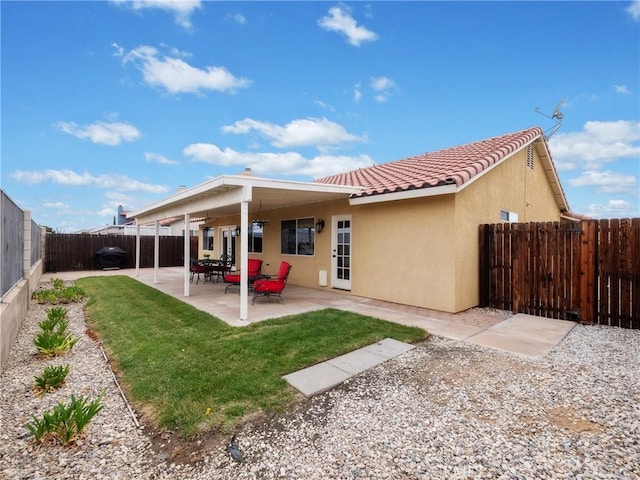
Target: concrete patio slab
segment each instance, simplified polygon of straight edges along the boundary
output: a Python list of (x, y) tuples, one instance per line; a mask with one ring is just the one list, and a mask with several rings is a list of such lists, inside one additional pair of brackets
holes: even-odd
[(350, 378), (414, 348), (415, 346), (388, 338), (381, 341), (293, 373), (284, 376), (285, 380), (292, 386), (308, 397), (321, 393), (340, 384)]
[(367, 351), (363, 347), (363, 349), (356, 350), (330, 360), (325, 362), (353, 376), (363, 372), (385, 361), (387, 358), (377, 354)]
[(282, 377), (292, 386), (308, 397), (325, 391), (338, 385), (353, 375), (329, 363), (324, 362), (287, 375)]
[(466, 341), (491, 348), (534, 358), (541, 358), (548, 354), (577, 324), (571, 321), (552, 319), (523, 314), (518, 314), (466, 339)]
[(378, 318), (408, 326), (414, 326), (425, 329), (431, 334), (459, 340), (463, 340), (485, 330), (484, 326), (472, 325), (405, 313), (406, 312), (392, 310), (364, 304), (352, 304), (342, 309), (357, 313)]
[(416, 346), (390, 338), (386, 338), (381, 341), (375, 343), (362, 348), (361, 350), (375, 354), (389, 359), (411, 350)]

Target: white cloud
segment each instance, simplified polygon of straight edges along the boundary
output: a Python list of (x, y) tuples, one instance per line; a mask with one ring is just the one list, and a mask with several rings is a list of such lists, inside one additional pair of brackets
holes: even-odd
[(634, 209), (633, 205), (623, 200), (612, 199), (603, 205), (601, 204), (590, 204), (586, 209), (584, 213), (586, 215), (593, 218), (628, 218), (637, 217), (640, 211), (638, 204)]
[(174, 16), (175, 23), (186, 29), (192, 29), (191, 16), (195, 11), (201, 7), (201, 0), (111, 0), (115, 3), (126, 6), (136, 11), (155, 8), (167, 11)]
[(361, 100), (362, 96), (361, 87), (361, 83), (360, 85), (359, 83), (354, 86), (353, 97), (355, 102), (359, 102)]
[(46, 201), (48, 202), (44, 202), (42, 206), (45, 208), (51, 208), (59, 210), (64, 210), (69, 209), (69, 205), (66, 204), (62, 202), (56, 202)]
[(314, 103), (315, 104), (324, 109), (328, 110), (332, 112), (334, 112), (337, 110), (331, 105), (326, 103), (326, 102), (319, 100), (315, 100)]
[(164, 156), (160, 154), (151, 152), (144, 152), (145, 159), (147, 162), (151, 162), (166, 165), (176, 165), (181, 162), (175, 160), (171, 160)]
[(574, 169), (580, 166), (587, 169), (597, 169), (608, 163), (622, 159), (637, 159), (640, 155), (640, 122), (619, 120), (611, 122), (590, 121), (585, 123), (582, 132), (560, 133), (553, 136), (549, 141), (550, 150), (559, 170), (565, 170)]
[(569, 179), (568, 184), (573, 187), (596, 187), (599, 193), (628, 193), (637, 192), (638, 186), (638, 178), (634, 175), (610, 171), (606, 171), (602, 172), (593, 170), (582, 172), (580, 176)]
[(640, 0), (633, 0), (629, 6), (627, 7), (625, 11), (635, 20), (640, 20)]
[(252, 82), (248, 79), (234, 76), (225, 67), (215, 66), (209, 66), (202, 68), (195, 67), (184, 61), (185, 52), (173, 56), (163, 55), (154, 47), (142, 45), (123, 55), (122, 64), (131, 63), (141, 71), (145, 82), (151, 86), (164, 88), (170, 94), (183, 93), (190, 93), (201, 94), (202, 90), (210, 90), (233, 93), (236, 89), (248, 87)]
[(358, 47), (364, 42), (377, 40), (378, 35), (362, 26), (358, 26), (357, 23), (346, 8), (337, 7), (333, 7), (329, 9), (328, 15), (318, 20), (318, 25), (324, 29), (330, 31), (334, 31), (345, 35), (349, 44)]
[(628, 95), (632, 93), (626, 85), (613, 85), (613, 90), (614, 88), (615, 93), (624, 95)]
[(221, 127), (224, 133), (244, 134), (256, 131), (268, 138), (273, 146), (281, 148), (312, 145), (319, 146), (334, 145), (357, 141), (365, 141), (365, 137), (359, 137), (350, 133), (342, 126), (325, 118), (316, 118), (296, 119), (284, 126), (276, 125), (247, 118), (236, 122), (232, 125)]
[(229, 148), (221, 149), (215, 145), (206, 143), (188, 145), (182, 152), (196, 161), (227, 167), (236, 166), (250, 167), (256, 174), (267, 174), (271, 176), (279, 174), (284, 175), (303, 175), (316, 178), (370, 166), (374, 163), (368, 155), (350, 156), (337, 156), (323, 155), (308, 159), (296, 152), (270, 153), (238, 152)]
[(91, 140), (93, 143), (113, 146), (118, 145), (124, 141), (130, 142), (138, 139), (141, 135), (138, 129), (128, 123), (114, 122), (109, 123), (99, 121), (88, 125), (80, 126), (73, 122), (65, 122), (61, 121), (54, 124), (54, 126), (63, 132), (74, 136), (78, 138)]
[(227, 17), (234, 21), (242, 25), (244, 25), (246, 22), (246, 17), (243, 15), (239, 13), (234, 13), (236, 14), (231, 14)]
[(11, 174), (10, 177), (22, 183), (29, 185), (36, 185), (45, 182), (50, 182), (61, 185), (70, 186), (88, 186), (98, 188), (103, 188), (114, 189), (120, 191), (143, 191), (149, 193), (164, 193), (169, 189), (165, 186), (140, 182), (124, 175), (116, 174), (106, 174), (94, 175), (87, 172), (80, 174), (70, 170), (63, 170), (47, 169), (38, 171), (24, 171), (20, 170)]
[(383, 76), (381, 77), (372, 77), (370, 80), (370, 87), (375, 91), (374, 98), (377, 102), (386, 102), (392, 91), (395, 87), (395, 82), (391, 79), (387, 77)]

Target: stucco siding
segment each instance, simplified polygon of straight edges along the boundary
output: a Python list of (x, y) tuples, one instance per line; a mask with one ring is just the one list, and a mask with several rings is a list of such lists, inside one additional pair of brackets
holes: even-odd
[[(327, 202), (282, 209), (270, 210), (262, 213), (261, 217), (268, 219), (270, 223), (263, 228), (263, 253), (249, 253), (249, 258), (258, 258), (263, 260), (263, 273), (276, 274), (281, 261), (288, 261), (293, 267), (289, 276), (289, 281), (297, 285), (313, 288), (325, 288), (319, 286), (319, 270), (326, 270), (329, 280), (331, 275), (331, 215), (352, 214), (347, 198), (344, 200)], [(325, 221), (325, 227), (321, 233), (315, 235), (315, 250), (313, 255), (281, 255), (280, 221), (296, 219), (308, 217), (314, 218), (314, 223), (321, 218)], [(213, 224), (215, 227), (234, 225), (238, 224), (240, 220), (239, 216), (217, 218)], [(216, 227), (215, 248), (218, 249), (220, 244), (218, 232)], [(253, 218), (250, 213), (249, 218)]]
[(353, 294), (404, 304), (449, 311), (454, 307), (454, 272), (455, 246), (453, 217), (454, 213), (454, 197), (447, 196), (383, 203), (358, 207), (354, 212)]
[(486, 223), (497, 223), (501, 222), (500, 211), (504, 210), (518, 213), (518, 222), (559, 221), (560, 211), (550, 186), (540, 159), (534, 150), (533, 169), (527, 165), (526, 149), (524, 149), (481, 177), (456, 195), (455, 223), (456, 227), (456, 257), (455, 311), (461, 311), (478, 305), (478, 271), (479, 265), (478, 238), (478, 225)]

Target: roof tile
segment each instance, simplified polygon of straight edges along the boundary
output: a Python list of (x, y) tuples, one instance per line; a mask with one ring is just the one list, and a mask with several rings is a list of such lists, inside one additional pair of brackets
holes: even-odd
[(419, 155), (387, 163), (317, 179), (318, 183), (347, 185), (364, 187), (363, 192), (355, 196), (365, 196), (454, 184), (460, 186), (490, 167), (506, 158), (512, 153), (537, 138), (543, 135), (542, 129), (534, 127), (528, 129), (459, 146)]

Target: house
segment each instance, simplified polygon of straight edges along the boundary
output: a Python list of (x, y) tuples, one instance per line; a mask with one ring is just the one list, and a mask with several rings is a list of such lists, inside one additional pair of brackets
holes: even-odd
[[(137, 228), (133, 220), (126, 219), (130, 211), (124, 210), (122, 205), (118, 205), (117, 216), (114, 216), (114, 225), (108, 224), (83, 231), (78, 233), (84, 233), (104, 235), (116, 235), (135, 236), (137, 233)], [(185, 231), (185, 225), (183, 216), (164, 219), (159, 222), (158, 231), (160, 236), (183, 236)], [(204, 223), (202, 219), (192, 218), (190, 222), (188, 231), (190, 236), (196, 236), (200, 226)], [(143, 236), (155, 236), (155, 226), (141, 226), (140, 234)], [(181, 186), (177, 191), (182, 191), (185, 187)]]
[[(359, 296), (450, 312), (458, 312), (478, 305), (478, 225), (485, 223), (573, 220), (542, 130), (535, 127), (496, 137), (319, 179), (313, 182), (294, 182), (261, 178), (249, 175), (221, 176), (177, 193), (166, 199), (131, 213), (129, 217), (143, 224), (181, 215), (188, 221), (192, 215), (206, 218), (200, 233), (198, 257), (207, 252), (214, 257), (229, 254), (242, 272), (247, 257), (261, 258), (274, 271), (282, 259), (294, 265), (288, 282), (306, 287), (343, 289)], [(246, 293), (241, 289), (240, 318), (247, 319)], [(185, 280), (185, 296), (189, 287)]]

